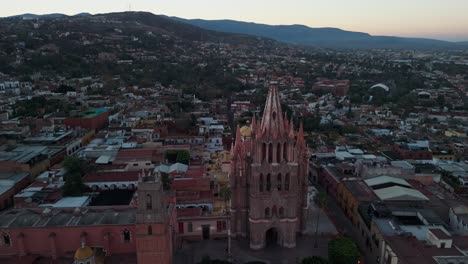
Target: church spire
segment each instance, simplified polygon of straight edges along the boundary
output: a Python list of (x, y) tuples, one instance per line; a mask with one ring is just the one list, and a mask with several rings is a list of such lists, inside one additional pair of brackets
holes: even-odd
[(270, 135), (274, 138), (276, 138), (284, 133), (284, 122), (281, 108), (279, 95), (278, 88), (276, 84), (272, 84), (269, 89), (269, 92), (267, 97), (262, 119), (260, 127), (261, 127), (261, 134), (265, 136), (269, 136)]
[(304, 143), (305, 143), (304, 140), (304, 135), (303, 124), (304, 123), (300, 122), (300, 125), (297, 136), (297, 144), (299, 147), (303, 147), (305, 146)]

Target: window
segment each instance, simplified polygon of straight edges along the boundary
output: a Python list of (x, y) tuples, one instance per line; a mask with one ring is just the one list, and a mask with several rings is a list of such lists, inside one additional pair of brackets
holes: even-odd
[(227, 221), (222, 221), (223, 226), (223, 230), (226, 230), (227, 229), (226, 222)]
[(270, 210), (267, 206), (267, 208), (265, 208), (265, 212), (264, 215), (265, 213), (265, 218), (269, 218), (270, 216)]
[(10, 235), (6, 233), (3, 233), (2, 238), (3, 246), (11, 246), (11, 242)]
[(222, 227), (222, 221), (217, 221), (217, 232), (221, 232), (223, 230)]
[(262, 161), (266, 160), (266, 143), (263, 143), (262, 146)]
[(152, 226), (148, 226), (148, 235), (152, 235)]
[(134, 168), (135, 167), (138, 166), (138, 163), (133, 163)]
[(285, 161), (289, 161), (287, 159), (287, 143), (284, 143), (283, 146), (283, 158)]
[(282, 189), (282, 177), (281, 172), (279, 175), (278, 173), (277, 180), (277, 187), (278, 191), (281, 191)]
[(184, 224), (185, 223), (182, 222), (178, 223), (178, 228), (179, 234), (183, 234), (184, 232)]
[(268, 146), (268, 163), (272, 163), (273, 155), (273, 146), (271, 142)]
[(266, 191), (271, 191), (271, 175), (269, 174), (267, 175), (266, 184)]
[(262, 192), (263, 192), (263, 185), (264, 183), (263, 174), (260, 174), (259, 185), (259, 191)]
[(148, 210), (152, 210), (152, 198), (150, 194), (147, 194), (146, 197), (146, 209)]
[(280, 207), (279, 212), (279, 217), (282, 218), (284, 217), (284, 208), (282, 207)]
[(277, 144), (276, 155), (277, 153), (276, 158), (276, 162), (279, 163), (281, 162), (281, 144), (279, 143)]
[(277, 215), (277, 207), (275, 206), (273, 206), (272, 211), (272, 215)]
[(276, 112), (273, 112), (272, 117), (274, 122), (276, 119)]
[(129, 230), (125, 229), (123, 232), (123, 238), (124, 242), (128, 242), (126, 243), (130, 242), (130, 234)]
[(193, 226), (192, 222), (189, 222), (188, 225), (188, 231), (189, 233), (193, 232)]
[(289, 191), (290, 179), (290, 175), (288, 174), (290, 173), (286, 174), (285, 180), (285, 184), (284, 189), (285, 191)]

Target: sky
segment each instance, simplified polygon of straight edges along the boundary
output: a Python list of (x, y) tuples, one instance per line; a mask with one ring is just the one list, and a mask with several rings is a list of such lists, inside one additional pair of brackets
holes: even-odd
[(128, 11), (146, 11), (158, 14), (188, 18), (215, 19), (230, 19), (269, 24), (301, 24), (313, 27), (335, 27), (347, 30), (365, 32), (374, 35), (385, 35), (411, 37), (422, 37), (456, 41), (468, 41), (468, 0), (0, 0), (0, 17), (28, 13), (43, 14), (54, 13), (62, 13), (70, 15), (83, 12), (88, 12), (93, 14), (102, 13)]

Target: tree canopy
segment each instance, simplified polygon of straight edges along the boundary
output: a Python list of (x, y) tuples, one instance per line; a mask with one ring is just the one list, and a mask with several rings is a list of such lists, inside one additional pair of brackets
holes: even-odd
[(338, 238), (329, 241), (328, 246), (328, 259), (331, 264), (357, 264), (360, 257), (360, 253), (358, 247), (355, 242), (351, 239), (346, 237)]
[(322, 257), (316, 256), (311, 256), (313, 257), (309, 257), (302, 259), (301, 264), (327, 264), (329, 263), (328, 260)]
[(67, 156), (64, 161), (63, 165), (66, 170), (64, 177), (65, 184), (62, 188), (62, 195), (65, 196), (73, 196), (71, 197), (81, 196), (84, 186), (82, 182), (82, 178), (86, 173), (90, 171), (91, 168), (87, 162), (87, 161), (79, 157), (71, 156)]

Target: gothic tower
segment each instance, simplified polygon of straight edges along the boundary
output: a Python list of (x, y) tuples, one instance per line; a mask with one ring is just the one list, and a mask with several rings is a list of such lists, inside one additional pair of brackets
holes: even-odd
[(160, 263), (165, 264), (171, 264), (173, 251), (172, 242), (172, 213), (171, 206), (167, 206), (164, 200), (164, 194), (161, 181), (159, 175), (154, 175), (150, 172), (141, 171), (138, 189), (138, 205), (136, 217), (136, 239), (137, 261), (140, 264)]
[(296, 246), (296, 234), (304, 230), (305, 226), (308, 164), (308, 154), (304, 139), (304, 132), (301, 124), (297, 133), (294, 131), (293, 122), (288, 119), (286, 113), (282, 113), (277, 85), (272, 85), (269, 90), (262, 119), (259, 125), (254, 115), (251, 125), (252, 134), (246, 136), (242, 136), (238, 127), (236, 134), (235, 144), (232, 151), (231, 175), (230, 175), (232, 194), (231, 219), (231, 229), (233, 236), (249, 237), (251, 249), (260, 249), (271, 243), (277, 244), (284, 247), (291, 248)]

